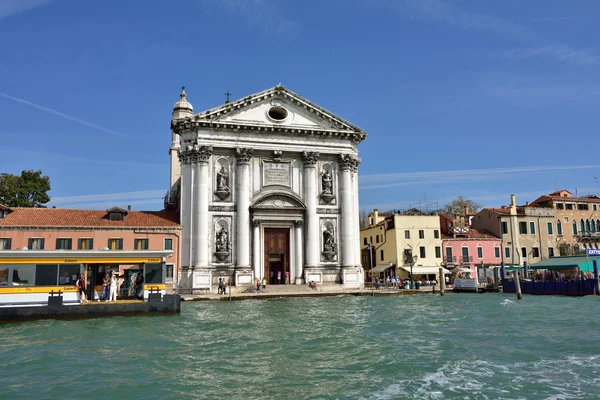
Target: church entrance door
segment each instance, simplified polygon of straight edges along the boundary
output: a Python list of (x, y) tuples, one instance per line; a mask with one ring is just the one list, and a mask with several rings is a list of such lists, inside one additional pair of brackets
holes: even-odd
[(290, 267), (289, 263), (290, 245), (290, 233), (289, 229), (283, 228), (264, 228), (264, 276), (270, 284), (286, 284), (286, 276), (289, 276)]

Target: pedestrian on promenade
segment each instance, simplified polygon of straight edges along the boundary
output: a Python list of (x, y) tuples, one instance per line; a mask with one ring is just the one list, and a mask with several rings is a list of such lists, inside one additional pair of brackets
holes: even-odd
[(340, 278), (340, 290), (344, 290), (344, 282), (343, 278)]
[(87, 302), (86, 295), (85, 296), (86, 284), (83, 272), (82, 274), (81, 272), (78, 279), (77, 279), (75, 284), (77, 288), (79, 295), (79, 303)]
[(112, 301), (116, 302), (118, 288), (118, 284), (117, 275), (114, 271), (111, 274), (110, 285), (110, 289), (109, 300), (107, 301), (112, 302)]
[(221, 295), (223, 292), (223, 279), (221, 278), (219, 278), (218, 287), (218, 295)]
[(260, 279), (257, 279), (256, 282), (256, 292), (259, 293), (260, 291), (261, 282)]
[(287, 271), (285, 273), (285, 284), (288, 285), (290, 284), (290, 273), (291, 272)]
[(266, 290), (267, 282), (266, 277), (263, 277), (262, 282), (262, 287), (263, 291)]

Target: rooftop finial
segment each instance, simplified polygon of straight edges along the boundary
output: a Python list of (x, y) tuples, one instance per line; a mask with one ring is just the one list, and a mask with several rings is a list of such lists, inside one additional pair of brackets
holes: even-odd
[(181, 91), (180, 97), (182, 101), (187, 99), (186, 98), (185, 86), (180, 87), (182, 88), (182, 93)]
[(226, 102), (225, 100), (226, 105), (228, 103), (230, 103), (230, 99), (231, 93), (228, 91), (226, 91), (225, 95), (226, 97)]

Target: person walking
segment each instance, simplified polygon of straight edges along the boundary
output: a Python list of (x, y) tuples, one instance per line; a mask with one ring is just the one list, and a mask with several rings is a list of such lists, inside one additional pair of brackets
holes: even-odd
[(86, 289), (86, 284), (85, 280), (84, 275), (83, 273), (80, 273), (78, 279), (77, 279), (75, 284), (77, 288), (79, 295), (79, 303), (87, 302), (85, 291)]
[(112, 302), (112, 301), (116, 302), (118, 287), (117, 273), (116, 275), (114, 271), (111, 273), (110, 286), (110, 293), (109, 297), (108, 302)]
[(218, 295), (221, 295), (223, 292), (223, 279), (221, 278), (219, 278), (218, 287)]
[(103, 284), (103, 290), (100, 297), (99, 296), (98, 303), (102, 300), (108, 300), (110, 292), (110, 280), (107, 272), (104, 273)]
[(256, 292), (259, 293), (260, 293), (261, 282), (260, 279), (257, 279), (256, 282)]

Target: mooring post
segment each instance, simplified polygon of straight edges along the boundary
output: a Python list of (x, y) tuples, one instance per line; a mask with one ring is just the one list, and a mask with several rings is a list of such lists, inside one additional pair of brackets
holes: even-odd
[(598, 274), (599, 276), (597, 260), (593, 260), (593, 264), (594, 284), (594, 290), (596, 295), (600, 295), (600, 291), (598, 285)]
[(440, 288), (440, 295), (443, 296), (444, 296), (445, 290), (445, 281), (444, 268), (440, 267), (439, 270)]
[(499, 273), (498, 268), (493, 268), (494, 282), (494, 291), (497, 292), (499, 291)]
[(520, 284), (518, 269), (513, 272), (515, 286), (517, 295), (517, 299), (520, 300), (522, 299), (522, 294)]

